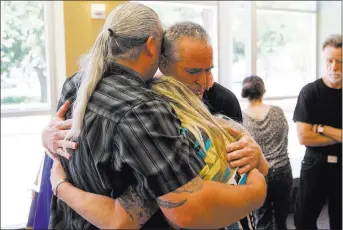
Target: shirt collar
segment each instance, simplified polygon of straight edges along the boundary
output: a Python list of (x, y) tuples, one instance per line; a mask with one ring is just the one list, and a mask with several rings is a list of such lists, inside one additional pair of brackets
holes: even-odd
[(132, 80), (133, 80), (139, 84), (147, 88), (147, 83), (142, 77), (139, 73), (132, 69), (121, 64), (115, 62), (111, 62), (109, 66), (106, 72), (105, 71), (104, 77), (107, 77), (113, 75), (124, 75)]

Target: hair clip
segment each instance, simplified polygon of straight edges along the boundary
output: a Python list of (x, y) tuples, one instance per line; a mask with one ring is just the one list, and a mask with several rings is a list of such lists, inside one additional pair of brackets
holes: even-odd
[(113, 36), (114, 38), (114, 31), (112, 29), (108, 28), (108, 30), (110, 34), (110, 36)]

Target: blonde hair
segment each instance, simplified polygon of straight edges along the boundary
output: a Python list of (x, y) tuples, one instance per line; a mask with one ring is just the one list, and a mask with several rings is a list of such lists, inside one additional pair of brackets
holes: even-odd
[(229, 134), (214, 117), (200, 99), (187, 87), (182, 83), (172, 77), (164, 76), (152, 82), (152, 90), (159, 94), (168, 101), (175, 111), (182, 124), (181, 125), (192, 133), (198, 142), (203, 151), (206, 153), (204, 145), (204, 141), (201, 136), (201, 130), (205, 131), (212, 143), (213, 148), (214, 148), (221, 160), (221, 177), (224, 177), (224, 171), (228, 166), (226, 158), (226, 144), (236, 141), (236, 138)]
[(132, 60), (136, 60), (139, 56), (140, 52), (146, 41), (151, 36), (156, 39), (162, 39), (163, 33), (163, 28), (160, 20), (155, 12), (145, 5), (133, 2), (129, 2), (118, 6), (109, 14), (102, 29), (89, 53), (81, 58), (79, 70), (77, 77), (79, 77), (81, 83), (77, 93), (77, 97), (73, 106), (73, 120), (72, 127), (66, 138), (74, 138), (78, 136), (81, 130), (88, 102), (96, 87), (110, 63), (119, 58)]

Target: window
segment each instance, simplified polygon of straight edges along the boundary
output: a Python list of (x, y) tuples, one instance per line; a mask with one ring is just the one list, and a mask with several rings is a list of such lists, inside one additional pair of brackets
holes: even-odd
[(246, 37), (245, 32), (242, 28), (244, 28), (245, 21), (243, 20), (245, 19), (240, 16), (244, 14), (244, 9), (243, 9), (237, 8), (239, 9), (234, 9), (233, 14), (232, 22), (233, 22), (232, 28), (233, 38), (233, 64), (232, 68), (233, 78), (233, 83), (240, 82), (242, 82), (244, 78), (247, 74), (245, 54), (245, 44), (246, 40), (245, 37)]
[(231, 81), (232, 90), (236, 95), (240, 95), (241, 86), (244, 79), (248, 74), (245, 49), (246, 49), (246, 40), (247, 34), (245, 29), (246, 22), (245, 17), (242, 17), (246, 11), (243, 7), (243, 2), (239, 7), (232, 9), (232, 33), (233, 45), (232, 49), (233, 53), (232, 68), (232, 83)]
[(256, 1), (256, 5), (258, 8), (262, 8), (286, 10), (305, 11), (312, 11), (310, 12), (316, 11), (317, 6), (317, 2), (315, 1)]
[(1, 111), (6, 111), (25, 110), (34, 108), (37, 109), (47, 109), (50, 102), (47, 67), (46, 52), (46, 37), (44, 13), (44, 5), (42, 2), (30, 1), (7, 1), (2, 3), (2, 10), (1, 25), (2, 25), (1, 48)]
[[(242, 82), (246, 76), (256, 74), (264, 79), (267, 89), (265, 98), (293, 98), (297, 97), (301, 88), (307, 83), (316, 79), (316, 1), (256, 1), (254, 2), (235, 2), (232, 6), (232, 38), (233, 46), (232, 69), (231, 86), (234, 93), (240, 98), (240, 94)], [(253, 38), (250, 40), (245, 38)]]
[(218, 31), (217, 24), (217, 9), (216, 2), (202, 2), (198, 3), (194, 2), (180, 2), (172, 1), (174, 2), (162, 1), (140, 1), (140, 3), (144, 4), (150, 7), (157, 13), (161, 20), (165, 29), (172, 25), (179, 22), (190, 21), (197, 23), (204, 27), (209, 34), (211, 41), (214, 53), (214, 68), (212, 71), (215, 81), (218, 81), (218, 47), (217, 43), (218, 37), (217, 38)]
[(268, 89), (266, 93), (266, 97), (296, 97), (299, 93), (302, 87), (307, 83), (316, 79), (316, 70), (315, 66), (316, 62), (316, 19), (315, 14), (310, 13), (290, 12), (285, 12), (266, 10), (261, 9), (257, 11), (257, 75), (263, 78)]
[[(223, 21), (218, 23), (231, 26), (232, 37), (231, 80), (230, 88), (240, 101), (243, 110), (247, 105), (247, 101), (241, 98), (242, 81), (246, 76), (256, 74), (264, 79), (267, 91), (264, 99), (271, 104), (280, 106), (283, 110), (287, 118), (289, 126), (289, 144), (288, 148), (293, 170), (293, 175), (297, 177), (300, 173), (301, 159), (304, 153), (304, 146), (300, 145), (297, 138), (296, 125), (292, 119), (298, 95), (302, 87), (308, 83), (316, 80), (316, 21), (317, 11), (316, 7), (317, 3), (313, 1), (241, 1), (231, 4), (231, 24)], [(222, 8), (220, 12), (225, 12), (229, 10)]]
[(41, 142), (41, 131), (48, 123), (57, 103), (56, 94), (57, 75), (63, 75), (62, 79), (65, 80), (65, 74), (62, 70), (65, 66), (59, 66), (59, 73), (51, 71), (58, 69), (53, 67), (57, 61), (56, 57), (65, 47), (57, 47), (63, 39), (54, 39), (55, 28), (62, 28), (59, 23), (63, 22), (63, 14), (61, 14), (64, 2), (18, 1), (1, 1), (1, 140), (1, 219), (1, 228), (23, 228), (27, 222), (31, 201), (31, 189), (36, 177), (44, 152)]

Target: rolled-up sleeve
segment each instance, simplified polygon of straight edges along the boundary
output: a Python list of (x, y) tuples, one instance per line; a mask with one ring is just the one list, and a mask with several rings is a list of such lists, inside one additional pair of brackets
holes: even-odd
[(204, 165), (203, 160), (196, 154), (191, 141), (181, 134), (180, 129), (181, 122), (176, 116), (170, 105), (157, 100), (154, 100), (149, 102), (145, 102), (135, 107), (124, 116), (119, 122), (114, 136), (115, 148), (122, 162), (130, 166), (137, 181), (137, 190), (141, 196), (147, 199), (155, 198), (173, 191), (182, 186), (197, 176)]

